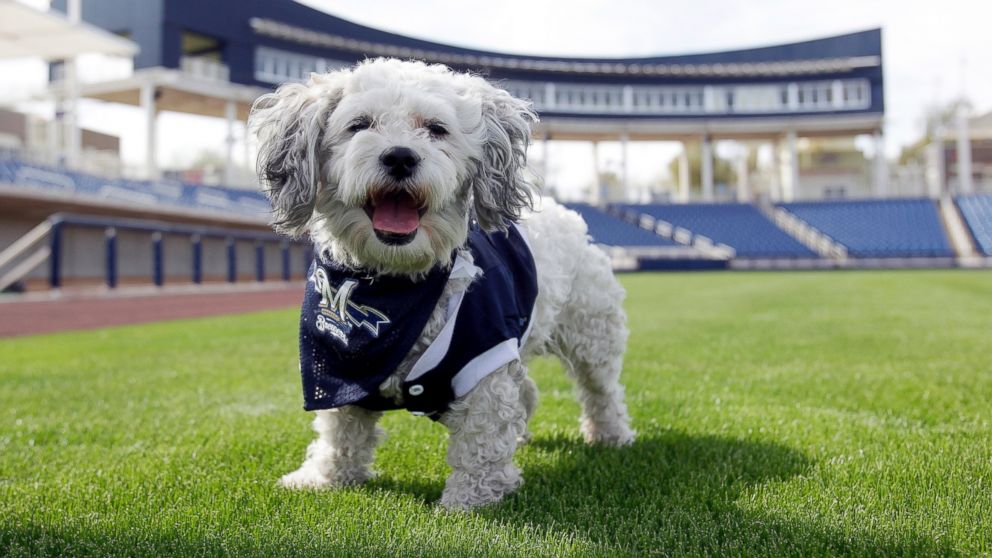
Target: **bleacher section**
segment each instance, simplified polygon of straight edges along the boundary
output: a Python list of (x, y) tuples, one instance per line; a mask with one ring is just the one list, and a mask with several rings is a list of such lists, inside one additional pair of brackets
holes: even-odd
[(874, 200), (790, 203), (778, 205), (848, 249), (849, 256), (857, 258), (899, 258), (950, 257), (955, 256), (942, 226), (936, 203), (928, 199), (904, 199), (900, 200)]
[(243, 216), (264, 218), (269, 212), (269, 205), (263, 194), (251, 191), (209, 186), (195, 185), (174, 181), (142, 181), (94, 176), (56, 167), (24, 162), (0, 152), (0, 183), (35, 189), (45, 192), (77, 196), (138, 206), (169, 206), (186, 209), (237, 214)]
[(674, 242), (652, 232), (625, 221), (589, 204), (575, 203), (566, 203), (565, 206), (579, 213), (587, 223), (590, 235), (594, 242), (608, 246), (629, 247), (653, 247), (680, 246)]
[[(791, 225), (781, 228), (751, 203), (622, 205), (606, 209), (583, 203), (565, 203), (584, 218), (593, 241), (609, 248), (614, 262), (627, 261), (630, 269), (663, 268), (694, 268), (719, 265), (747, 269), (762, 268), (810, 268), (858, 266), (857, 259), (887, 259), (887, 262), (860, 262), (866, 265), (953, 265), (946, 260), (956, 256), (942, 224), (937, 202), (927, 199), (895, 199), (887, 200), (825, 201), (781, 204), (777, 206), (847, 250), (847, 254), (821, 249), (822, 257), (791, 235)], [(118, 216), (133, 209), (136, 214), (156, 213), (149, 208), (171, 216), (178, 212), (209, 224), (216, 220), (263, 228), (271, 210), (263, 193), (163, 180), (145, 181), (100, 177), (47, 165), (30, 163), (18, 154), (0, 150), (0, 193), (9, 192), (11, 200), (26, 199), (33, 203), (59, 204), (70, 199), (115, 211)], [(955, 201), (979, 252), (992, 257), (992, 194), (960, 196)], [(6, 235), (22, 234), (37, 222), (9, 225)], [(935, 258), (929, 262), (918, 260), (902, 264), (896, 259)], [(641, 227), (652, 221), (663, 225), (654, 230)]]
[(735, 249), (738, 258), (815, 258), (819, 256), (780, 229), (751, 204), (696, 204), (674, 205), (649, 204), (621, 206), (624, 211), (646, 215), (690, 231), (695, 235), (702, 235), (717, 243), (725, 244)]
[(955, 200), (978, 250), (986, 256), (992, 256), (992, 194), (978, 194), (969, 196), (961, 196)]

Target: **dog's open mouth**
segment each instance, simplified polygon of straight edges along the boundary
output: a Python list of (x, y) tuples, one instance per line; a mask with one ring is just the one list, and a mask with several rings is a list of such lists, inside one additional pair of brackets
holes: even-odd
[(371, 220), (375, 232), (380, 241), (390, 245), (399, 246), (407, 244), (415, 238), (420, 224), (420, 220), (424, 213), (423, 204), (407, 191), (381, 191), (375, 193), (363, 208)]

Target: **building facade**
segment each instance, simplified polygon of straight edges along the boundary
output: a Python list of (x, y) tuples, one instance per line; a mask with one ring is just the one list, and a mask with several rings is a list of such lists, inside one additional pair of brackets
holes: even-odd
[[(135, 40), (142, 50), (135, 58), (135, 72), (161, 67), (239, 85), (269, 89), (282, 82), (305, 79), (309, 74), (352, 65), (366, 58), (382, 56), (417, 59), (480, 73), (499, 82), (513, 94), (531, 100), (543, 119), (535, 135), (544, 140), (617, 141), (677, 141), (701, 144), (703, 157), (698, 184), (681, 172), (677, 198), (685, 202), (696, 188), (703, 200), (713, 200), (713, 141), (736, 140), (751, 149), (771, 143), (775, 154), (774, 178), (765, 195), (782, 200), (822, 196), (824, 192), (804, 193), (800, 184), (799, 138), (872, 136), (880, 148), (885, 103), (880, 29), (776, 46), (700, 54), (633, 58), (575, 58), (517, 55), (471, 49), (422, 40), (359, 25), (288, 0), (228, 0), (208, 2), (189, 0), (88, 0), (83, 3), (83, 20)], [(884, 157), (876, 157), (869, 173), (870, 191), (884, 196), (887, 178)], [(737, 199), (756, 197), (743, 175), (735, 186)], [(53, 0), (53, 8), (64, 10), (65, 0)]]

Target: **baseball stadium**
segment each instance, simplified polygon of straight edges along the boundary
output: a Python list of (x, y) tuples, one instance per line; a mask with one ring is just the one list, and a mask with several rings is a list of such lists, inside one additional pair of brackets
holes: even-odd
[[(28, 59), (45, 63), (46, 85), (29, 93), (0, 94), (0, 556), (318, 555), (333, 556), (863, 556), (989, 555), (992, 546), (992, 114), (960, 108), (925, 137), (912, 158), (886, 156), (887, 103), (903, 93), (886, 82), (884, 27), (704, 53), (628, 57), (571, 57), (466, 48), (364, 25), (293, 0), (52, 0), (44, 3), (0, 0), (0, 61)], [(462, 514), (438, 506), (451, 466), (443, 424), (396, 412), (384, 415), (373, 479), (331, 490), (287, 491), (277, 481), (296, 466), (312, 436), (300, 396), (300, 309), (319, 239), (278, 235), (249, 119), (255, 101), (281, 86), (378, 58), (416, 60), (483, 77), (536, 111), (524, 173), (537, 190), (580, 216), (626, 292), (627, 347), (621, 376), (636, 442), (619, 448), (587, 444), (580, 433), (572, 370), (547, 356), (529, 363), (541, 400), (514, 460), (526, 481), (502, 501)], [(210, 119), (227, 132), (210, 165), (186, 169), (162, 156), (168, 115)], [(145, 141), (140, 162), (124, 161), (124, 137), (81, 125), (81, 112), (96, 106), (124, 110)], [(651, 184), (634, 177), (635, 145), (665, 145), (655, 164), (667, 174)], [(98, 57), (109, 70), (86, 76), (83, 57)], [(557, 144), (589, 154), (555, 161)], [(564, 165), (588, 175), (583, 181), (554, 170)]]

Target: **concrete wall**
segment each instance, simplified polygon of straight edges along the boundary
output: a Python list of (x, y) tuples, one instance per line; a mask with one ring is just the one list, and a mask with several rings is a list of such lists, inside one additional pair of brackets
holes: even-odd
[[(104, 284), (106, 275), (106, 237), (103, 229), (66, 226), (63, 230), (61, 265), (64, 286), (95, 284)], [(117, 236), (117, 272), (120, 285), (151, 284), (153, 265), (152, 237), (150, 233), (120, 230)], [(192, 245), (189, 235), (168, 234), (163, 237), (163, 271), (165, 284), (187, 284), (192, 282)], [(202, 277), (204, 282), (222, 282), (227, 280), (227, 244), (225, 239), (209, 237), (202, 240)], [(243, 240), (236, 242), (236, 265), (238, 281), (256, 281), (256, 250), (254, 241)], [(5, 216), (0, 219), (0, 252), (37, 225), (38, 221)], [(264, 247), (264, 268), (266, 281), (282, 281), (282, 256), (280, 242), (265, 242)], [(291, 279), (301, 280), (312, 257), (306, 247), (293, 245), (290, 249), (290, 263)], [(48, 281), (50, 265), (46, 262), (30, 273), (26, 278), (29, 287), (33, 289), (44, 288)], [(40, 242), (37, 246), (47, 246), (47, 239)]]

